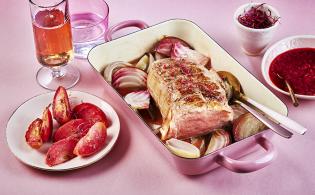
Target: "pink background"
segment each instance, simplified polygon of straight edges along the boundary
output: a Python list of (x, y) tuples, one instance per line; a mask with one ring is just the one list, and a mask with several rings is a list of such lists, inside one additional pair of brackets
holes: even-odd
[[(92, 166), (74, 171), (55, 173), (36, 170), (20, 163), (12, 154), (7, 146), (5, 135), (6, 124), (10, 116), (19, 105), (31, 97), (41, 93), (47, 92), (36, 83), (35, 78), (36, 72), (40, 66), (35, 57), (33, 38), (28, 2), (17, 0), (6, 1), (2, 0), (0, 4), (0, 89), (1, 93), (0, 116), (0, 194), (93, 194), (315, 194), (315, 134), (313, 128), (315, 124), (315, 101), (308, 101), (300, 100), (301, 105), (297, 108), (292, 107), (289, 98), (274, 91), (288, 106), (290, 117), (305, 125), (309, 130), (305, 136), (294, 136), (290, 141), (280, 137), (276, 137), (272, 140), (279, 153), (278, 158), (269, 166), (257, 172), (246, 174), (237, 174), (221, 168), (200, 176), (188, 177), (177, 172), (155, 149), (146, 138), (144, 132), (144, 127), (126, 106), (109, 94), (109, 88), (102, 78), (91, 67), (87, 61), (79, 60), (75, 61), (81, 72), (81, 79), (79, 83), (74, 89), (88, 92), (101, 97), (112, 105), (118, 113), (121, 120), (121, 134), (115, 147), (107, 156)], [(260, 69), (261, 57), (250, 57), (243, 54), (238, 44), (232, 19), (233, 13), (238, 6), (249, 1), (244, 0), (226, 1), (202, 0), (188, 1), (184, 0), (134, 1), (113, 0), (108, 2), (110, 7), (110, 25), (128, 19), (141, 19), (152, 25), (171, 18), (185, 18), (195, 22), (244, 66), (254, 74), (259, 80), (263, 81)], [(291, 35), (315, 33), (315, 1), (311, 0), (302, 1), (298, 0), (284, 1), (269, 0), (265, 2), (274, 6), (280, 12), (282, 20), (280, 27), (274, 38), (273, 42)], [(253, 154), (249, 159), (253, 159), (258, 155)]]

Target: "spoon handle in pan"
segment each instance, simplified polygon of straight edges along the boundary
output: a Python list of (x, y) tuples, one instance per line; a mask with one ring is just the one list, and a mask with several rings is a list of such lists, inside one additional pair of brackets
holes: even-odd
[(302, 135), (308, 130), (300, 124), (293, 120), (288, 117), (278, 113), (267, 107), (247, 97), (243, 97), (245, 98), (241, 98), (251, 104), (263, 112), (268, 115), (276, 121), (280, 123), (281, 125), (282, 126), (290, 130)]
[(240, 101), (236, 100), (233, 101), (238, 104), (244, 108), (252, 114), (263, 123), (272, 130), (276, 133), (283, 137), (287, 138), (291, 138), (293, 134), (289, 131), (285, 129), (278, 124), (277, 124), (254, 109), (245, 104)]

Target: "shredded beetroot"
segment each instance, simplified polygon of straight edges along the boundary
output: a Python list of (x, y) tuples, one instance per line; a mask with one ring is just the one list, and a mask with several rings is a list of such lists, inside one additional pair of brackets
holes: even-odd
[(271, 15), (271, 11), (263, 6), (266, 3), (262, 3), (262, 4), (254, 6), (253, 6), (247, 11), (244, 10), (244, 13), (238, 16), (238, 21), (243, 25), (250, 28), (259, 29), (268, 28), (274, 25), (279, 19), (279, 17)]

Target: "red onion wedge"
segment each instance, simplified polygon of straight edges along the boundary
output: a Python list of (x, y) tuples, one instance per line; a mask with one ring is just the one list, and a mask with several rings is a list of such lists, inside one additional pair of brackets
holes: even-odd
[(103, 75), (106, 81), (110, 83), (112, 83), (112, 75), (114, 71), (115, 73), (115, 70), (120, 69), (118, 68), (133, 66), (132, 64), (125, 62), (121, 61), (118, 61), (114, 62), (110, 64), (105, 67)]
[(159, 60), (167, 57), (157, 52), (155, 52), (155, 56), (154, 54), (155, 58), (155, 60)]
[(149, 108), (150, 100), (150, 95), (148, 91), (146, 90), (144, 91), (139, 91), (128, 93), (124, 98), (127, 103), (134, 109), (147, 109)]
[(146, 86), (146, 79), (144, 79), (138, 76), (138, 75), (133, 74), (131, 75), (125, 75), (121, 76), (113, 82), (113, 87), (116, 88), (120, 88), (124, 86), (127, 87), (130, 85), (132, 85), (129, 87), (135, 87), (139, 86), (144, 87)]
[(116, 82), (116, 80), (117, 80), (121, 77), (128, 76), (137, 77), (143, 80), (146, 80), (147, 78), (147, 73), (140, 69), (133, 67), (125, 67), (118, 69), (112, 76), (112, 84)]
[(200, 151), (201, 155), (203, 155), (204, 154), (206, 150), (205, 137), (203, 136), (197, 136), (199, 137), (194, 137), (190, 138), (190, 143), (197, 147)]
[(183, 58), (191, 61), (197, 64), (205, 66), (208, 68), (210, 62), (210, 58), (200, 53), (195, 50), (193, 50), (179, 43), (174, 43), (174, 44), (171, 50), (171, 58)]
[(230, 144), (231, 142), (230, 135), (227, 130), (221, 129), (219, 129), (213, 132), (209, 143), (206, 151), (205, 154), (206, 155), (224, 147)]
[(178, 38), (169, 36), (170, 37), (165, 37), (160, 40), (160, 41), (156, 43), (153, 49), (153, 51), (164, 55), (167, 57), (170, 57), (171, 55), (171, 50), (175, 43), (185, 46), (190, 48), (190, 45), (184, 41)]
[(114, 86), (118, 93), (123, 96), (131, 92), (140, 90), (144, 90), (146, 89), (146, 85), (145, 82), (141, 81), (133, 80), (129, 80), (131, 81), (125, 81), (118, 84)]
[(233, 131), (234, 139), (235, 141), (239, 141), (252, 135), (256, 134), (261, 131), (265, 129), (266, 127), (265, 125), (250, 113), (246, 113), (238, 117), (233, 123)]
[(236, 120), (242, 115), (246, 113), (248, 113), (248, 111), (244, 109), (244, 108), (237, 104), (233, 104), (232, 106), (231, 104), (232, 111), (233, 109), (233, 122)]
[(133, 67), (123, 67), (116, 71), (112, 76), (112, 84), (115, 89), (123, 96), (133, 91), (145, 90), (147, 88), (146, 84), (147, 80), (147, 73), (137, 68)]

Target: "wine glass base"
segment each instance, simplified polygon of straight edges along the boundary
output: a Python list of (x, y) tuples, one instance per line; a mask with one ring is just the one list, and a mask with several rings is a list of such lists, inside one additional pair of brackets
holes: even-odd
[(60, 72), (57, 76), (53, 74), (53, 70), (51, 68), (43, 67), (38, 70), (36, 77), (38, 84), (44, 88), (51, 90), (56, 90), (59, 86), (63, 86), (64, 88), (68, 89), (74, 86), (78, 82), (80, 78), (80, 74), (79, 70), (75, 67), (69, 64), (68, 65), (60, 67), (59, 68)]

